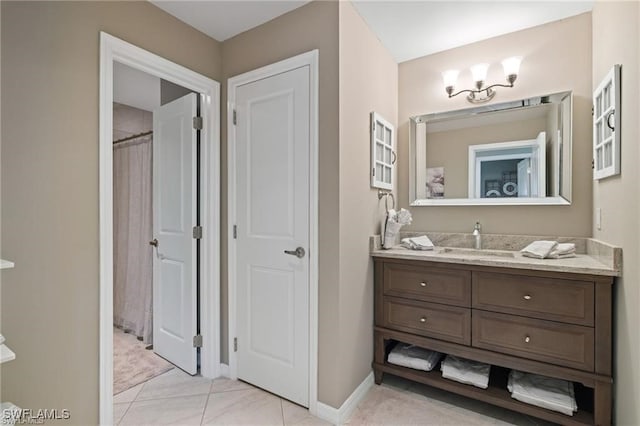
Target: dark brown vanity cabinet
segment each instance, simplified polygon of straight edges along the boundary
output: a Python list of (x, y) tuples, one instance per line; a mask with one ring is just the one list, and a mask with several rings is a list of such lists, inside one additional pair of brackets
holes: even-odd
[[(612, 277), (607, 276), (443, 263), (375, 257), (375, 345), (373, 366), (376, 384), (382, 383), (384, 373), (389, 373), (561, 424), (610, 424), (612, 411)], [(429, 373), (386, 363), (388, 353), (396, 342), (404, 342), (444, 353), (492, 364), (489, 388), (485, 390), (443, 379), (438, 367)], [(511, 398), (506, 386), (509, 369), (514, 369), (574, 381), (579, 411), (570, 416), (522, 403)]]

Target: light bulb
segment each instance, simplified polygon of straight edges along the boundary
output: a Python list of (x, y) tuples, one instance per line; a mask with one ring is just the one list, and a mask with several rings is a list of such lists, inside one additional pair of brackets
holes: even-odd
[(487, 73), (489, 66), (489, 64), (485, 63), (480, 63), (482, 64), (477, 64), (473, 66), (470, 68), (474, 82), (475, 82), (477, 86), (479, 82), (484, 82), (486, 79)]
[(502, 61), (505, 77), (516, 76), (518, 75), (519, 69), (521, 63), (522, 57), (510, 57)]
[(459, 70), (448, 70), (444, 72), (442, 72), (442, 75), (445, 87), (454, 87), (456, 84), (457, 78), (459, 74)]

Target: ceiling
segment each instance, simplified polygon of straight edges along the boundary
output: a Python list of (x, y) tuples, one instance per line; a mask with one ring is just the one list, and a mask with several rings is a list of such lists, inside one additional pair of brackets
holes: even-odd
[(593, 6), (593, 1), (414, 1), (388, 1), (354, 0), (353, 4), (365, 21), (398, 63), (508, 33), (573, 16), (591, 10)]
[(114, 62), (113, 79), (113, 101), (147, 111), (152, 111), (160, 106), (161, 96), (161, 83), (159, 78), (117, 62)]
[[(533, 1), (511, 0), (507, 1), (457, 0), (442, 1), (418, 0), (409, 1), (393, 0), (353, 0), (354, 6), (372, 30), (391, 53), (397, 62), (401, 62), (515, 31), (539, 25), (590, 11), (594, 1), (569, 0), (559, 1)], [(180, 1), (150, 0), (153, 4), (218, 41), (223, 41), (306, 4), (309, 0), (260, 0), (237, 0), (233, 1), (201, 0), (197, 1), (185, 0)]]
[(193, 27), (219, 41), (223, 41), (245, 31), (258, 26), (305, 4), (310, 0), (287, 0), (281, 1), (263, 0), (259, 1), (253, 0), (198, 0), (194, 1), (190, 0), (150, 0), (153, 4)]

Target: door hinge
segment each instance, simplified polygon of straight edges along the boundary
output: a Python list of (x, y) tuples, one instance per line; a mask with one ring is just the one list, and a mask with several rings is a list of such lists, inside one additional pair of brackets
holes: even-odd
[(591, 113), (593, 117), (595, 114), (594, 106), (592, 104)]
[(237, 113), (235, 109), (233, 111), (233, 124), (236, 125), (237, 125)]
[(236, 239), (237, 239), (237, 225), (233, 225), (233, 238)]
[(201, 117), (193, 117), (193, 128), (197, 130), (202, 130), (203, 128), (203, 118)]
[(193, 337), (193, 347), (197, 348), (201, 348), (203, 344), (203, 342), (202, 335), (199, 334)]
[(234, 339), (234, 352), (237, 352), (238, 349), (237, 338), (236, 336)]
[(193, 229), (193, 238), (196, 239), (201, 239), (203, 233), (202, 226), (194, 226)]

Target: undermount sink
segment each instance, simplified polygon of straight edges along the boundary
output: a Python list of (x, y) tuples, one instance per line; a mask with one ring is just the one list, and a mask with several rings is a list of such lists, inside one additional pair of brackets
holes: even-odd
[(476, 249), (466, 248), (462, 248), (444, 247), (439, 253), (446, 253), (454, 255), (486, 256), (503, 257), (507, 258), (511, 258), (515, 257), (514, 252), (509, 251), (495, 250)]

